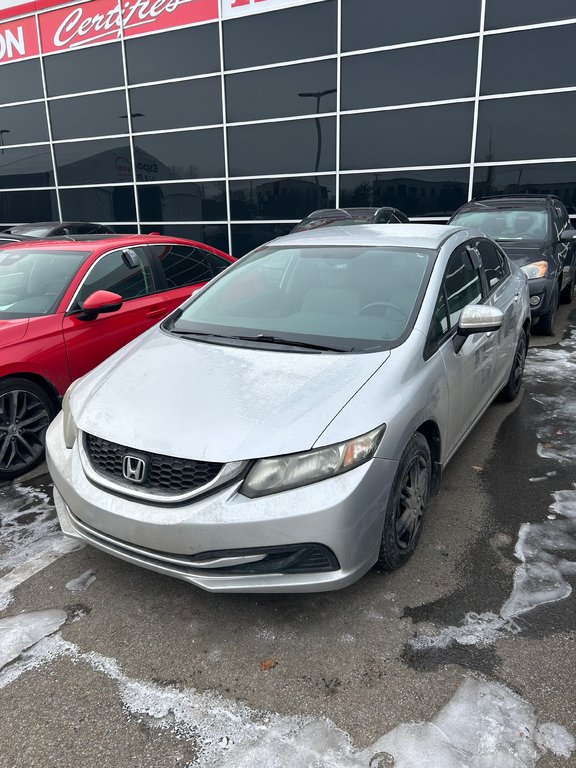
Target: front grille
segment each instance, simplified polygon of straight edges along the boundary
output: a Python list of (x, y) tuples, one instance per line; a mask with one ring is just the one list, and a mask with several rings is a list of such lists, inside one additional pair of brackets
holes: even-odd
[[(224, 466), (219, 463), (181, 459), (134, 449), (85, 433), (85, 449), (93, 468), (101, 475), (136, 489), (176, 494), (191, 492), (206, 485), (215, 479)], [(142, 482), (137, 483), (126, 478), (123, 473), (123, 462), (126, 455), (134, 456), (144, 460), (146, 468)]]

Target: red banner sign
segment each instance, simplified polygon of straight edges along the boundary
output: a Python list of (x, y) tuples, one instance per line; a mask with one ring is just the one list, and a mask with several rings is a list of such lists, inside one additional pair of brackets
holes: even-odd
[(218, 0), (123, 0), (120, 8), (117, 0), (93, 0), (89, 2), (45, 13), (39, 16), (42, 47), (44, 53), (67, 50), (102, 42), (116, 40), (121, 37), (121, 28), (123, 25), (125, 37), (154, 32), (205, 21), (216, 20), (218, 16)]
[(4, 63), (10, 61), (14, 61), (39, 54), (38, 40), (35, 19), (33, 16), (6, 23), (0, 24), (0, 63)]

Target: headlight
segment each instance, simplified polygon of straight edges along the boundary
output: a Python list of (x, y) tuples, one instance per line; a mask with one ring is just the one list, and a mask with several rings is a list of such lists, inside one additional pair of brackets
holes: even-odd
[(356, 467), (372, 458), (385, 431), (384, 425), (366, 434), (343, 443), (302, 453), (260, 460), (254, 464), (240, 490), (243, 495), (253, 498), (306, 485), (340, 474)]
[(548, 263), (545, 261), (539, 261), (533, 263), (522, 266), (521, 268), (529, 279), (541, 278), (546, 276), (548, 271)]
[(63, 423), (63, 427), (64, 441), (67, 448), (71, 449), (74, 445), (77, 435), (77, 428), (70, 409), (70, 396), (75, 386), (76, 382), (74, 382), (67, 390), (62, 401)]

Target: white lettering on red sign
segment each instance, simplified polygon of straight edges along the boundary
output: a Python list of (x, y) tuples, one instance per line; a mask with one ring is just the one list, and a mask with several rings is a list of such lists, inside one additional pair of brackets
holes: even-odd
[(218, 0), (124, 0), (121, 6), (113, 0), (93, 0), (78, 6), (47, 13), (40, 16), (40, 23), (43, 51), (50, 52), (73, 48), (120, 38), (124, 29), (124, 36), (153, 32), (203, 21), (218, 19)]
[(33, 17), (29, 17), (18, 21), (4, 24), (0, 24), (0, 62), (2, 63), (36, 55), (38, 54), (38, 43), (35, 23)]

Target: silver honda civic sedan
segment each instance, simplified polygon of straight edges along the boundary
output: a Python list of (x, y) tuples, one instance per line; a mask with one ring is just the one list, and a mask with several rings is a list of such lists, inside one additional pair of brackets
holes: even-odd
[(63, 532), (134, 564), (188, 581), (207, 590), (273, 592), (332, 590), (349, 585), (374, 566), (391, 570), (405, 563), (419, 540), (430, 495), (438, 489), (444, 467), (494, 398), (515, 399), (521, 385), (530, 327), (527, 279), (494, 242), (477, 231), (459, 227), (408, 225), (397, 227), (362, 225), (295, 233), (262, 246), (226, 270), (160, 324), (138, 338), (70, 387), (47, 436), (48, 465), (55, 485), (55, 502)]

